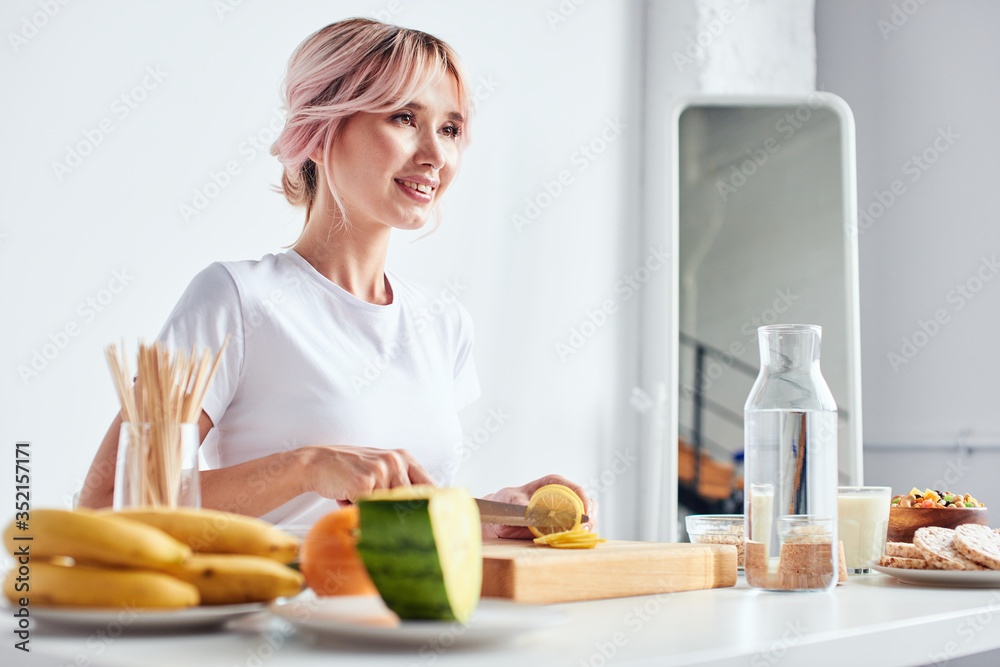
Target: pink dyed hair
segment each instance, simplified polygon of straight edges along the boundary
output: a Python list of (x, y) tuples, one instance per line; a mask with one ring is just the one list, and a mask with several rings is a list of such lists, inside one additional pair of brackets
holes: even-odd
[[(454, 76), (457, 82), (462, 116), (469, 120), (472, 111), (467, 78), (457, 53), (445, 42), (427, 33), (362, 18), (353, 18), (328, 25), (305, 39), (291, 56), (284, 85), (284, 102), (287, 113), (285, 127), (270, 149), (284, 166), (281, 190), (292, 205), (305, 207), (308, 215), (315, 200), (318, 181), (315, 162), (309, 157), (318, 147), (327, 153), (349, 117), (358, 112), (386, 112), (410, 99), (425, 86), (448, 74)], [(331, 192), (342, 213), (343, 203), (336, 191)], [(328, 162), (325, 166), (328, 183), (332, 184)], [(467, 143), (467, 127), (458, 140)]]

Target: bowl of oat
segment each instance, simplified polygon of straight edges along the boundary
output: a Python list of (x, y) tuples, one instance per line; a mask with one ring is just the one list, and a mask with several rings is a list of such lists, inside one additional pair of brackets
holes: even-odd
[(692, 543), (707, 544), (722, 544), (733, 545), (737, 547), (738, 568), (743, 570), (745, 559), (745, 523), (743, 514), (704, 514), (700, 515), (689, 515), (685, 519), (688, 534)]

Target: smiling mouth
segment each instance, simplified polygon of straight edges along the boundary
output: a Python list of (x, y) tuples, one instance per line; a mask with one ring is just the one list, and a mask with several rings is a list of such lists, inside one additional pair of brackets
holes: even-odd
[(396, 179), (396, 182), (404, 186), (426, 194), (431, 194), (434, 189), (430, 186), (422, 184), (415, 183), (410, 181), (400, 180)]

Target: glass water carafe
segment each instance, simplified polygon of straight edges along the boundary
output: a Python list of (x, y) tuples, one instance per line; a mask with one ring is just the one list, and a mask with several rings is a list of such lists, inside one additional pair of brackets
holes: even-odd
[(772, 325), (758, 328), (761, 369), (744, 407), (745, 471), (744, 503), (746, 540), (745, 575), (750, 587), (769, 590), (823, 590), (833, 588), (838, 578), (837, 496), (838, 482), (837, 431), (837, 405), (820, 371), (821, 327), (813, 325)]

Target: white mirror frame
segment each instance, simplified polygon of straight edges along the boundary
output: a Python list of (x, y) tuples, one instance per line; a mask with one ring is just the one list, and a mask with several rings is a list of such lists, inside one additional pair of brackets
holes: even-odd
[(846, 326), (847, 330), (848, 386), (845, 406), (852, 416), (849, 427), (852, 448), (847, 458), (846, 484), (863, 485), (863, 452), (861, 396), (860, 323), (858, 261), (857, 190), (854, 116), (844, 100), (830, 93), (815, 92), (796, 96), (742, 96), (706, 95), (686, 96), (677, 100), (668, 115), (670, 129), (669, 164), (670, 195), (667, 237), (671, 257), (675, 258), (671, 265), (666, 318), (651, 317), (644, 333), (654, 341), (667, 337), (669, 348), (667, 358), (667, 384), (670, 398), (662, 408), (665, 412), (665, 427), (658, 438), (654, 427), (652, 436), (646, 444), (645, 460), (654, 463), (645, 467), (644, 488), (664, 490), (650, 512), (642, 514), (641, 539), (677, 540), (678, 497), (677, 490), (679, 420), (678, 416), (679, 356), (679, 177), (679, 120), (686, 109), (697, 106), (806, 107), (812, 109), (824, 107), (837, 116), (841, 124), (841, 141), (843, 197), (843, 248), (848, 306)]

